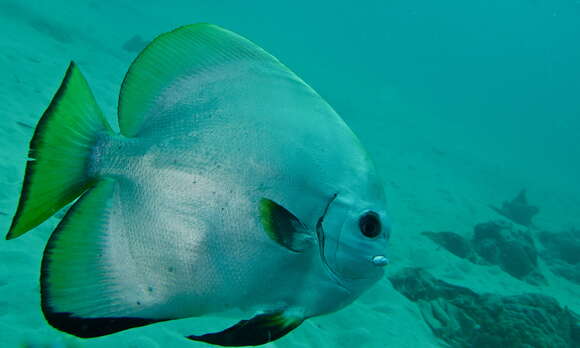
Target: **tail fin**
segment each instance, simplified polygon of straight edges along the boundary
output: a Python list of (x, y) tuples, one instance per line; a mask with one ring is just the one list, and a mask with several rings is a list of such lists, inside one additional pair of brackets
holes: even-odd
[(13, 239), (39, 225), (63, 207), (81, 195), (95, 180), (88, 175), (88, 167), (92, 148), (98, 136), (104, 132), (112, 132), (103, 115), (85, 79), (75, 64), (71, 62), (61, 85), (39, 122), (30, 143), (29, 155), (19, 204), (6, 239)]

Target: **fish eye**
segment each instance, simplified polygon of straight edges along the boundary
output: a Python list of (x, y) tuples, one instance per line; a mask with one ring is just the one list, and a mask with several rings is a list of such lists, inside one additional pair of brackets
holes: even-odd
[(374, 212), (371, 211), (364, 214), (360, 217), (359, 222), (359, 227), (361, 232), (365, 237), (370, 238), (375, 238), (380, 234), (381, 230), (381, 224), (378, 215)]

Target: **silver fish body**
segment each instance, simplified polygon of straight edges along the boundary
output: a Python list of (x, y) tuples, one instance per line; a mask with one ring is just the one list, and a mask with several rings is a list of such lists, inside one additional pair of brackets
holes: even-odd
[[(50, 212), (33, 213), (33, 200), (43, 192), (53, 192), (60, 206), (76, 194), (81, 196), (53, 234), (45, 252), (42, 280), (44, 314), (53, 326), (82, 337), (93, 337), (169, 319), (222, 314), (255, 318), (219, 333), (188, 338), (224, 345), (260, 344), (280, 337), (310, 317), (335, 311), (350, 303), (381, 277), (389, 228), (382, 185), (373, 164), (360, 142), (336, 112), (311, 88), (271, 55), (239, 36), (213, 25), (199, 24), (178, 29), (157, 39), (135, 60), (121, 88), (119, 119), (121, 134), (114, 134), (101, 116), (83, 77), (72, 64), (62, 86), (39, 124), (30, 148), (35, 164), (30, 162), (20, 204), (8, 238), (20, 235)], [(62, 193), (35, 178), (38, 173), (51, 171), (70, 175), (69, 191)], [(58, 153), (70, 153), (83, 161), (72, 171), (73, 161), (54, 164), (45, 148), (66, 147)], [(52, 124), (64, 124), (69, 132), (53, 138)], [(72, 111), (92, 115), (77, 123), (67, 118)], [(91, 271), (90, 280), (81, 274)], [(80, 324), (94, 329), (79, 329)]]

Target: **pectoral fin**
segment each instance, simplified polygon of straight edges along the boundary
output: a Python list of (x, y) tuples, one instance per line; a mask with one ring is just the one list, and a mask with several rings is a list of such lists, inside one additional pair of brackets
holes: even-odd
[(249, 320), (243, 320), (231, 327), (220, 332), (212, 333), (199, 336), (192, 335), (187, 337), (192, 340), (199, 341), (224, 346), (253, 346), (260, 345), (277, 340), (299, 326), (305, 319), (301, 317), (288, 315), (283, 312), (261, 314), (256, 316)]
[(268, 236), (279, 244), (294, 252), (299, 252), (303, 251), (313, 243), (314, 239), (312, 234), (302, 222), (288, 210), (273, 201), (263, 197), (260, 201), (260, 216), (262, 224)]

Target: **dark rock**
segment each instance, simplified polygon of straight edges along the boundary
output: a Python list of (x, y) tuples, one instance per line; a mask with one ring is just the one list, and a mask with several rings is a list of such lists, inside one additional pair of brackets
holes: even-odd
[(490, 207), (498, 213), (516, 223), (520, 224), (524, 226), (532, 226), (532, 220), (535, 215), (539, 213), (539, 208), (535, 206), (529, 205), (526, 196), (526, 192), (523, 188), (519, 193), (513, 200), (509, 201), (504, 201), (501, 208), (490, 205)]
[(435, 335), (451, 346), (464, 348), (505, 347), (571, 348), (580, 346), (580, 329), (578, 325), (578, 316), (558, 304), (553, 298), (539, 294), (528, 294), (513, 296), (502, 296), (494, 294), (477, 294), (469, 289), (453, 285), (435, 278), (426, 271), (416, 268), (407, 268), (390, 277), (391, 282), (396, 290), (417, 304), (424, 319)]
[(580, 284), (580, 264), (573, 265), (555, 260), (548, 263), (548, 266), (553, 273), (575, 283)]
[(470, 258), (474, 256), (474, 252), (471, 246), (470, 241), (458, 234), (453, 232), (423, 232), (423, 234), (452, 253), (459, 257), (464, 258)]
[(53, 39), (62, 43), (71, 43), (71, 31), (67, 28), (62, 26), (56, 21), (54, 21), (54, 17), (50, 17), (42, 15), (37, 11), (35, 10), (35, 6), (29, 6), (29, 4), (23, 1), (0, 1), (0, 12), (7, 17), (21, 21), (43, 34), (53, 38)]
[(576, 343), (580, 342), (580, 316), (575, 315), (576, 323), (573, 328), (572, 330), (571, 337), (572, 342), (576, 342)]
[(546, 254), (543, 256), (559, 259), (569, 264), (575, 265), (580, 263), (580, 229), (569, 229), (571, 230), (560, 233), (552, 233), (545, 231), (540, 232), (539, 237), (540, 241), (546, 249)]
[(430, 301), (439, 298), (450, 299), (455, 297), (459, 294), (470, 296), (476, 296), (477, 294), (469, 289), (451, 284), (434, 278), (430, 273), (421, 268), (407, 268), (402, 271), (390, 277), (389, 278), (395, 289), (413, 301), (424, 300)]
[(472, 239), (474, 243), (478, 243), (484, 240), (489, 239), (495, 240), (497, 241), (504, 240), (508, 230), (512, 227), (510, 224), (499, 221), (489, 221), (491, 222), (481, 223), (475, 225)]
[(38, 31), (51, 37), (55, 40), (62, 43), (71, 43), (72, 41), (70, 31), (55, 22), (54, 23), (34, 14), (29, 13), (33, 15), (29, 18), (28, 24), (32, 27)]
[(571, 230), (559, 233), (555, 233), (544, 231), (540, 232), (539, 237), (540, 242), (544, 246), (544, 250), (541, 255), (552, 272), (575, 283), (580, 284), (580, 229), (569, 229)]
[(141, 36), (139, 35), (135, 35), (132, 37), (123, 44), (122, 48), (127, 51), (130, 52), (140, 52), (145, 48), (148, 43), (147, 41), (143, 40)]
[(474, 234), (472, 240), (473, 247), (476, 253), (485, 260), (488, 264), (497, 265), (501, 263), (501, 254), (500, 245), (504, 240), (503, 232), (506, 226), (496, 222), (478, 223), (474, 228)]
[(518, 279), (524, 280), (532, 284), (540, 284), (545, 283), (545, 279), (538, 270), (538, 261), (537, 250), (533, 240), (527, 232), (517, 230), (513, 228), (513, 225), (499, 222), (489, 222), (476, 225), (474, 229), (474, 235), (472, 241), (473, 248), (477, 254), (482, 259), (483, 263), (494, 265), (499, 265), (505, 272)]
[(525, 276), (533, 270), (534, 264), (530, 261), (521, 245), (513, 242), (506, 242), (501, 249), (501, 254), (500, 258), (503, 260), (511, 257), (514, 261), (502, 265), (504, 270), (511, 275), (519, 279), (523, 278)]
[(527, 232), (516, 230), (512, 224), (499, 221), (493, 221), (477, 224), (474, 228), (474, 234), (471, 242), (454, 232), (424, 232), (423, 234), (455, 255), (467, 259), (473, 263), (487, 265), (498, 265), (505, 272), (516, 278), (537, 285), (546, 283), (545, 279), (539, 271), (537, 251), (533, 240)]

